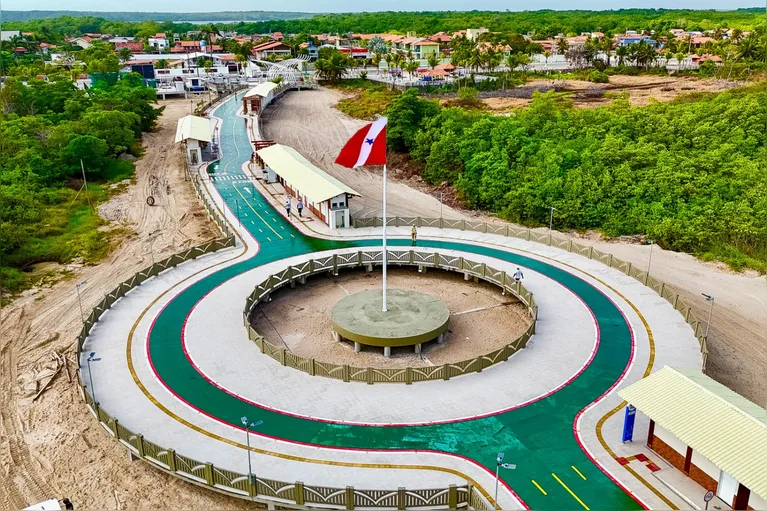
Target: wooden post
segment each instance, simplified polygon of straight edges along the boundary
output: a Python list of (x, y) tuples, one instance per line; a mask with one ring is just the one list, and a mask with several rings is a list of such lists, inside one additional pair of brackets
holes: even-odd
[(406, 384), (412, 384), (413, 380), (412, 372), (412, 368), (410, 367), (406, 367), (405, 374), (405, 380)]
[(137, 436), (136, 434), (137, 441), (137, 445), (136, 445), (138, 452), (139, 458), (143, 458), (145, 454), (145, 451), (143, 441), (143, 435), (139, 434)]
[(209, 462), (206, 462), (205, 465), (205, 473), (204, 471), (206, 483), (211, 486), (215, 485), (214, 484), (213, 469), (213, 464)]
[(346, 508), (347, 510), (351, 510), (355, 508), (354, 497), (354, 490), (353, 486), (348, 486), (346, 487), (345, 500)]
[(304, 505), (304, 483), (300, 481), (296, 481), (295, 486), (295, 503), (298, 505)]
[(406, 489), (403, 487), (399, 487), (398, 489), (397, 504), (397, 510), (401, 511), (406, 509)]
[(367, 367), (366, 377), (367, 379), (367, 384), (372, 385), (374, 382), (374, 378), (373, 367)]
[(457, 487), (454, 483), (449, 486), (448, 501), (448, 509), (457, 509)]

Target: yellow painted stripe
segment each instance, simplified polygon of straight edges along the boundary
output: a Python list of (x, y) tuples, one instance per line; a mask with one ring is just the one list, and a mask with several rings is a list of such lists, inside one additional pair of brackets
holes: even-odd
[(582, 507), (588, 511), (590, 508), (571, 490), (556, 474), (552, 473), (551, 475), (564, 487), (567, 492), (571, 494), (571, 496), (580, 503)]
[(547, 495), (547, 492), (534, 480), (530, 480), (543, 495)]
[(571, 466), (572, 469), (584, 480), (586, 480), (586, 478), (575, 466)]
[(261, 219), (263, 223), (277, 235), (281, 239), (283, 239), (281, 235), (273, 228), (266, 221), (253, 207), (250, 203), (240, 191), (237, 187), (233, 185), (233, 187), (242, 198), (251, 210)]
[[(219, 266), (242, 256), (249, 250), (247, 243), (235, 233), (243, 244), (243, 251), (236, 256), (203, 269), (191, 275), (170, 287), (152, 301), (142, 312), (129, 333), (126, 345), (126, 356), (129, 370), (135, 383), (146, 397), (157, 407), (171, 418), (195, 431), (212, 438), (243, 449), (248, 449), (246, 445), (207, 431), (185, 420), (161, 404), (146, 388), (140, 380), (136, 372), (131, 355), (133, 337), (138, 326), (149, 310), (169, 292), (195, 276), (214, 267)], [(261, 454), (296, 461), (333, 466), (343, 466), (363, 468), (369, 468), (427, 470), (453, 474), (469, 482), (494, 506), (494, 500), (487, 490), (471, 477), (457, 470), (437, 466), (360, 463), (344, 462), (316, 459), (290, 455), (251, 447), (251, 451)], [(214, 201), (215, 208), (221, 211)]]

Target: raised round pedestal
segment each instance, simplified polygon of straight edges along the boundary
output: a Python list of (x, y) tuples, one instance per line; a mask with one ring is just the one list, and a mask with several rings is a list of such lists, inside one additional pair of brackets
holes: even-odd
[(336, 335), (355, 342), (355, 351), (360, 351), (360, 345), (383, 347), (385, 356), (390, 356), (391, 347), (412, 346), (419, 352), (422, 343), (436, 339), (441, 342), (448, 327), (450, 313), (445, 304), (438, 299), (428, 295), (409, 290), (391, 289), (387, 290), (387, 312), (382, 311), (382, 291), (378, 289), (365, 291), (344, 297), (334, 306), (331, 316), (332, 326)]

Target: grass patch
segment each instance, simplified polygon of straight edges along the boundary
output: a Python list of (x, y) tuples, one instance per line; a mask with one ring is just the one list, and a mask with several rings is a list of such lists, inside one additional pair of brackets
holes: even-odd
[[(354, 90), (354, 96), (340, 100), (336, 106), (337, 109), (349, 116), (358, 119), (371, 120), (378, 114), (382, 114), (394, 98), (400, 94), (399, 91), (388, 89), (385, 85), (372, 82), (368, 80), (349, 80), (340, 82), (345, 86), (339, 88), (345, 90)], [(347, 85), (351, 82), (359, 82), (365, 85), (360, 88), (354, 88)]]

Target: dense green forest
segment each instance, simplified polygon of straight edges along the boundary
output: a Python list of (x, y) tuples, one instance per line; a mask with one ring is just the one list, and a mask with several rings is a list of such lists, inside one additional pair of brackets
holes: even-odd
[(414, 31), (421, 35), (431, 34), (441, 31), (449, 32), (483, 26), (493, 31), (525, 34), (530, 33), (540, 37), (548, 37), (561, 33), (565, 34), (598, 31), (606, 33), (624, 32), (628, 29), (665, 32), (672, 28), (683, 28), (689, 30), (706, 30), (720, 27), (737, 28), (751, 28), (764, 21), (764, 8), (728, 11), (700, 10), (633, 9), (609, 11), (556, 11), (550, 10), (511, 12), (470, 11), (466, 12), (385, 12), (318, 15), (308, 19), (271, 21), (256, 23), (243, 23), (235, 26), (247, 32), (261, 33), (275, 31), (290, 33), (356, 32), (369, 33)]
[(763, 84), (718, 94), (685, 95), (670, 103), (657, 103), (642, 107), (631, 107), (626, 96), (617, 97), (610, 106), (591, 109), (575, 109), (569, 101), (554, 93), (537, 94), (529, 108), (518, 110), (507, 118), (456, 108), (443, 108), (436, 102), (422, 99), (414, 88), (394, 99), (387, 111), (390, 150), (408, 153), (423, 165), (423, 177), (430, 183), (450, 182), (469, 207), (489, 210), (510, 221), (531, 225), (547, 224), (551, 205), (557, 229), (598, 230), (610, 236), (645, 234), (665, 248), (693, 253), (702, 257), (723, 260), (735, 268), (750, 267), (764, 272), (767, 259), (767, 91)]
[[(512, 12), (470, 11), (420, 12), (384, 12), (316, 15), (310, 18), (231, 23), (219, 22), (214, 13), (199, 13), (208, 21), (217, 21), (220, 30), (235, 30), (241, 33), (270, 33), (277, 30), (286, 33), (373, 33), (414, 31), (423, 36), (441, 31), (451, 32), (472, 27), (484, 26), (493, 31), (524, 34), (529, 33), (541, 38), (555, 35), (597, 31), (608, 33), (621, 33), (628, 29), (666, 32), (673, 27), (691, 30), (708, 30), (722, 27), (748, 29), (753, 28), (764, 21), (764, 9), (755, 8), (728, 11), (702, 10), (631, 9), (610, 11), (553, 11), (549, 10)], [(6, 22), (4, 28), (46, 33), (60, 33), (66, 35), (77, 35), (88, 32), (127, 35), (149, 35), (151, 31), (182, 32), (198, 29), (199, 24), (146, 21), (138, 23), (127, 22), (123, 19), (109, 20), (97, 13), (85, 17), (63, 16), (54, 18)]]
[(190, 21), (221, 22), (237, 22), (245, 20), (259, 21), (272, 20), (283, 20), (312, 17), (314, 13), (270, 11), (233, 11), (211, 12), (123, 12), (119, 11), (113, 12), (86, 11), (48, 10), (31, 10), (27, 11), (3, 11), (3, 17), (5, 21), (22, 21), (63, 17), (61, 16), (80, 17), (94, 17), (112, 21), (126, 21), (130, 22), (141, 21), (175, 21), (179, 20)]
[[(162, 109), (151, 106), (156, 102), (155, 91), (145, 86), (138, 75), (128, 74), (111, 86), (101, 80), (87, 91), (78, 90), (65, 75), (51, 76), (49, 81), (30, 79), (27, 85), (16, 79), (7, 77), (0, 93), (0, 286), (11, 292), (30, 286), (30, 271), (35, 263), (52, 261), (66, 263), (77, 257), (89, 262), (103, 256), (109, 248), (110, 234), (99, 228), (104, 223), (94, 209), (98, 202), (108, 197), (109, 189), (105, 184), (133, 176), (133, 164), (118, 158), (122, 153), (140, 154), (141, 133), (151, 130)], [(88, 189), (83, 188), (82, 167), (88, 180)]]

